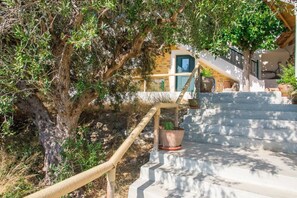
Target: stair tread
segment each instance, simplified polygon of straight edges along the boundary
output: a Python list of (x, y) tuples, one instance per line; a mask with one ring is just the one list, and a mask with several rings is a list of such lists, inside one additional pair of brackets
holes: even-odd
[[(236, 124), (240, 123), (249, 124), (248, 127), (253, 128), (253, 127), (262, 128), (261, 126), (263, 123), (267, 123), (275, 125), (277, 125), (280, 127), (287, 127), (288, 124), (290, 124), (294, 126), (295, 127), (297, 127), (297, 121), (295, 120), (288, 120), (268, 119), (242, 118), (231, 118), (233, 119), (227, 118), (211, 118), (211, 120), (208, 118), (206, 121), (213, 121), (209, 123), (215, 124), (213, 122), (216, 124), (222, 125), (229, 126), (232, 124)], [(206, 122), (199, 123), (201, 122), (184, 122), (183, 124), (195, 124), (199, 125), (204, 123)]]
[(229, 136), (233, 136), (252, 139), (259, 140), (275, 142), (280, 143), (297, 143), (297, 131), (292, 131), (288, 129), (273, 129), (241, 127), (232, 126), (218, 125), (209, 125), (201, 126), (202, 125), (195, 127), (191, 127), (191, 130), (188, 130), (187, 135), (192, 135), (197, 134), (202, 135), (204, 134), (209, 135), (211, 134), (225, 136), (225, 137)]
[(197, 186), (198, 190), (184, 190), (177, 187), (173, 188), (165, 184), (160, 181), (154, 181), (146, 179), (141, 178), (134, 182), (130, 188), (138, 189), (137, 197), (191, 197), (195, 198), (202, 197), (229, 197), (248, 198), (252, 197), (259, 198), (289, 198), (297, 196), (297, 192), (291, 192), (286, 190), (271, 188), (264, 186), (256, 185), (248, 183), (239, 182), (220, 178), (207, 178), (203, 177)]
[[(130, 186), (129, 193), (129, 198), (133, 197), (142, 198), (180, 198), (185, 197), (194, 198), (198, 198), (202, 197), (198, 194), (198, 192), (193, 193), (189, 192), (183, 192), (182, 190), (178, 189), (171, 189), (165, 186), (160, 183), (149, 180), (146, 180), (139, 178)], [(131, 193), (132, 189), (136, 189), (136, 195)]]
[[(225, 103), (215, 103), (205, 104), (201, 104), (203, 109), (213, 109), (230, 110), (228, 109), (240, 110), (253, 109), (256, 111), (264, 111), (268, 110), (275, 111), (294, 112), (297, 112), (297, 105), (291, 104), (245, 104), (243, 105), (239, 103), (229, 102)], [(190, 109), (190, 111), (195, 111), (194, 109)]]
[[(234, 128), (238, 130), (252, 130), (250, 131), (256, 130), (260, 130), (266, 132), (275, 132), (282, 133), (284, 131), (288, 132), (297, 133), (296, 131), (292, 131), (291, 129), (285, 128), (252, 128), (248, 126), (232, 126), (222, 123), (224, 124), (209, 123), (211, 124), (205, 124), (187, 123), (190, 125), (194, 125), (191, 128), (195, 130), (196, 129), (199, 127), (199, 128), (203, 128), (208, 129), (208, 130), (216, 127), (223, 128)], [(296, 126), (297, 128), (297, 125)]]
[(234, 166), (240, 168), (248, 169), (253, 172), (261, 171), (270, 174), (277, 176), (278, 175), (282, 175), (290, 177), (297, 177), (297, 154), (290, 154), (279, 152), (274, 152), (267, 150), (263, 150), (259, 149), (255, 150), (249, 149), (244, 149), (236, 147), (230, 147), (219, 145), (212, 144), (183, 141), (183, 149), (173, 152), (169, 151), (158, 151), (161, 155), (164, 154), (176, 156), (178, 157), (189, 158), (192, 160), (208, 162), (217, 166)]
[(195, 110), (191, 113), (184, 117), (191, 117), (204, 120), (207, 119), (220, 117), (221, 118), (227, 118), (231, 119), (235, 118), (256, 119), (277, 120), (291, 120), (296, 121), (297, 119), (297, 112), (274, 111), (267, 111), (247, 110), (235, 110), (229, 109), (231, 110), (210, 109), (202, 109), (198, 110)]
[(243, 112), (248, 113), (255, 113), (255, 112), (259, 113), (274, 114), (284, 113), (285, 114), (293, 114), (293, 115), (297, 114), (297, 111), (284, 111), (280, 109), (281, 110), (263, 110), (255, 108), (253, 109), (229, 109), (211, 108), (205, 108), (201, 109), (191, 109), (190, 112), (194, 112), (189, 114), (192, 115), (198, 112), (198, 113), (203, 112), (208, 112), (225, 113), (231, 112), (234, 113), (239, 113)]

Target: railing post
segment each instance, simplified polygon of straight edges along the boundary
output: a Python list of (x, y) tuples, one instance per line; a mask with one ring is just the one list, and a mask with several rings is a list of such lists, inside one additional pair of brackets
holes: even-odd
[(179, 107), (176, 107), (175, 110), (175, 127), (177, 128), (179, 125)]
[(196, 89), (196, 93), (195, 97), (198, 99), (199, 99), (199, 95), (201, 90), (200, 91), (201, 82), (202, 84), (201, 80), (202, 81), (201, 73), (200, 64), (197, 70), (197, 76), (195, 80), (197, 80), (197, 83), (195, 83)]
[(106, 176), (107, 182), (107, 198), (114, 198), (115, 196), (114, 197), (115, 191), (115, 182), (116, 172), (116, 168), (114, 168), (108, 172)]
[(147, 82), (148, 81), (144, 80), (144, 84), (143, 91), (146, 92), (147, 88)]
[(154, 117), (154, 150), (158, 150), (159, 142), (159, 131), (160, 117), (161, 109), (159, 108), (155, 114)]

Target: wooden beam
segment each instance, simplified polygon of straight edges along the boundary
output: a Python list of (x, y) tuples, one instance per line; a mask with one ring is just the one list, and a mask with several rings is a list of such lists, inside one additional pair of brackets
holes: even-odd
[(277, 9), (274, 4), (266, 1), (266, 2), (271, 8), (273, 12), (276, 12), (277, 12), (277, 15), (284, 23), (287, 28), (291, 31), (294, 29), (290, 26), (290, 25), (289, 23), (283, 15), (282, 13), (278, 12), (277, 11)]
[(285, 41), (286, 42), (284, 42), (279, 46), (282, 48), (286, 47), (295, 37), (294, 31), (292, 31), (290, 35)]

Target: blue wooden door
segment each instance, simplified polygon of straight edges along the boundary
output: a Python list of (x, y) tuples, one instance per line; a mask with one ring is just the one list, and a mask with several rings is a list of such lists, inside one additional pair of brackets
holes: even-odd
[[(192, 56), (188, 55), (179, 55), (177, 56), (176, 57), (176, 73), (188, 73), (193, 71), (195, 63), (195, 60)], [(190, 76), (177, 76), (176, 79), (176, 91), (181, 91), (183, 88), (189, 77)], [(192, 79), (191, 83), (188, 90), (190, 92), (194, 90), (194, 79)]]

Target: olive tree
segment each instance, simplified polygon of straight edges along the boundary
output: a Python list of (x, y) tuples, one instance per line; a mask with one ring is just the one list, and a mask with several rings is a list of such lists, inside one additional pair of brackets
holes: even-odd
[[(116, 94), (109, 91), (113, 87), (122, 84), (126, 87), (131, 83), (130, 76), (126, 74), (137, 67), (145, 68), (150, 66), (153, 58), (162, 44), (170, 42), (174, 33), (178, 16), (184, 9), (188, 1), (144, 1), (140, 0), (128, 1), (103, 0), (99, 1), (57, 0), (34, 0), (22, 1), (6, 0), (1, 3), (0, 19), (1, 23), (0, 32), (1, 37), (0, 82), (1, 98), (0, 113), (6, 116), (6, 121), (9, 121), (9, 114), (15, 107), (31, 116), (39, 132), (39, 138), (45, 152), (44, 165), (44, 171), (48, 174), (49, 167), (60, 163), (62, 144), (68, 138), (75, 137), (75, 131), (80, 116), (90, 102), (97, 99)], [(7, 122), (3, 122), (2, 127), (7, 126)]]
[[(12, 112), (16, 110), (24, 112), (31, 117), (38, 130), (40, 142), (44, 149), (44, 170), (46, 174), (46, 179), (50, 180), (49, 173), (49, 167), (60, 163), (62, 146), (66, 139), (75, 138), (76, 128), (81, 114), (87, 108), (88, 104), (96, 99), (103, 100), (108, 97), (118, 98), (119, 86), (124, 87), (127, 93), (132, 84), (130, 73), (139, 68), (144, 74), (151, 70), (155, 56), (166, 46), (179, 42), (195, 41), (196, 35), (201, 33), (201, 29), (195, 27), (197, 18), (208, 11), (224, 19), (215, 23), (216, 28), (228, 25), (227, 20), (232, 18), (234, 9), (238, 4), (231, 0), (218, 1), (204, 0), (147, 0), (128, 0), (124, 1), (108, 0), (90, 0), (86, 1), (74, 0), (3, 0), (0, 4), (0, 95), (0, 113), (4, 118), (1, 126), (3, 131), (8, 130)], [(204, 30), (208, 30), (205, 25)], [(200, 20), (208, 20), (204, 18)]]

